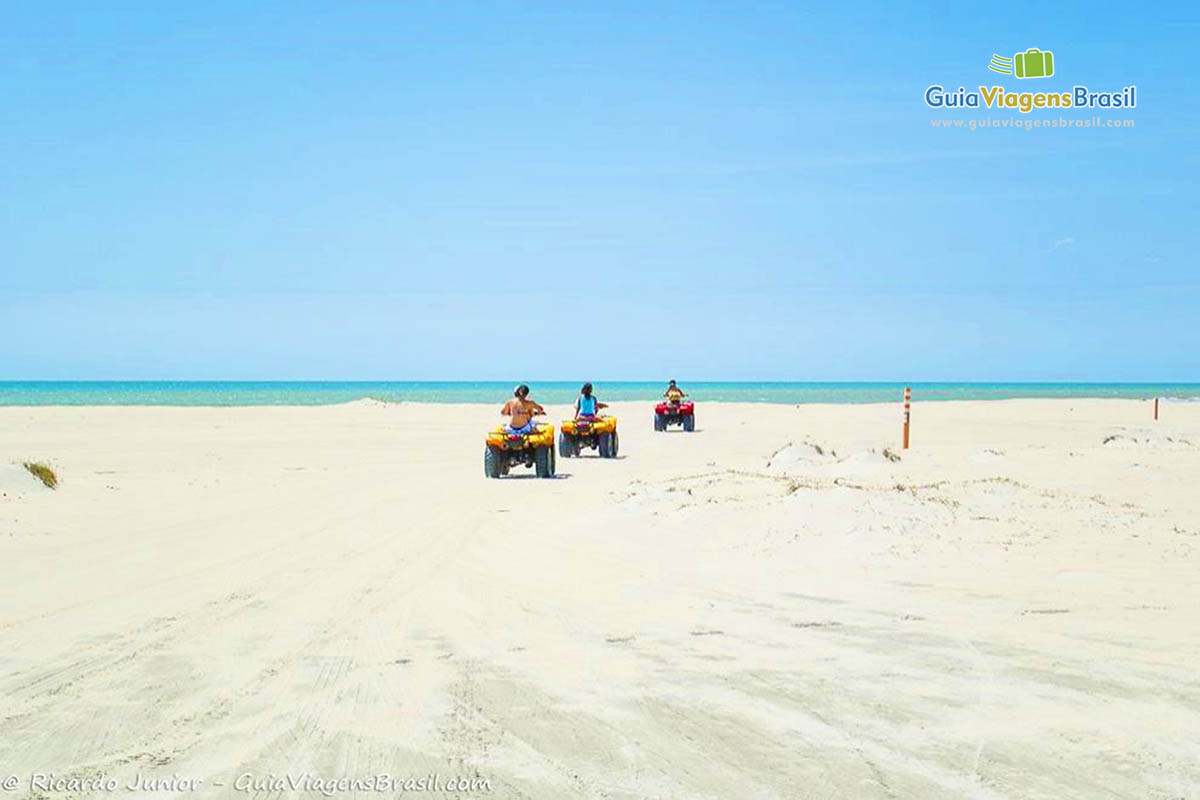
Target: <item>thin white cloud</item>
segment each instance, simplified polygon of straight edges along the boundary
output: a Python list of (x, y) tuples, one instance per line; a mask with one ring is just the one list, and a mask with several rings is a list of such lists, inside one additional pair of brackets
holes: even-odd
[(1068, 236), (1054, 241), (1052, 249), (1058, 249), (1062, 247), (1069, 246), (1075, 243), (1075, 239), (1071, 236)]

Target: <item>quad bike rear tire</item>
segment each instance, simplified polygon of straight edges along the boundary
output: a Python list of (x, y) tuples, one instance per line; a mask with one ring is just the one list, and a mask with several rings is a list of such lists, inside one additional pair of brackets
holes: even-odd
[(559, 442), (559, 447), (558, 451), (561, 456), (565, 458), (570, 458), (576, 454), (575, 444), (573, 441), (573, 437), (569, 437), (566, 433), (560, 433)]
[(552, 447), (548, 446), (537, 447), (534, 455), (535, 471), (538, 478), (552, 478), (554, 475), (554, 452)]
[(666, 427), (666, 421), (665, 416), (656, 412), (654, 422), (654, 429), (657, 431), (665, 431)]
[(684, 431), (689, 432), (694, 431), (694, 423), (695, 421), (694, 414), (690, 414), (683, 417), (682, 423)]
[(610, 458), (616, 458), (619, 451), (619, 437), (617, 431), (614, 430), (611, 435), (610, 446)]
[(500, 455), (493, 447), (485, 447), (485, 456), (484, 460), (485, 474), (486, 478), (499, 479), (503, 472)]
[(599, 435), (598, 440), (598, 446), (599, 456), (602, 458), (610, 458), (611, 438), (611, 434), (605, 433)]

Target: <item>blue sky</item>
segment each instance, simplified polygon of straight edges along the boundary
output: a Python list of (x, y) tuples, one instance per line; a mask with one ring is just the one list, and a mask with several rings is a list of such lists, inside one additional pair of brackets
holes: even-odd
[[(1197, 95), (1198, 14), (1190, 4), (960, 5), (737, 3), (138, 3), (9, 5), (0, 34), (0, 181), (0, 316), (7, 324), (0, 379), (507, 379), (512, 378), (850, 380), (1200, 380)], [(933, 130), (931, 118), (1018, 118), (1007, 111), (934, 112), (922, 100), (929, 84), (1035, 91), (1138, 87), (1138, 108), (1104, 116), (1136, 120), (1132, 130)], [(988, 60), (1030, 47), (1054, 51), (1056, 77), (1023, 82), (986, 71)]]

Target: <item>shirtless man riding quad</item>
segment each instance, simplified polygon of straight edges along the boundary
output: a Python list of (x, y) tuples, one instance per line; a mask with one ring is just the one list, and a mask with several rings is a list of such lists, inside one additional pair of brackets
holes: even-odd
[(526, 384), (520, 384), (514, 391), (514, 397), (508, 400), (501, 410), (502, 415), (510, 417), (510, 420), (506, 427), (508, 433), (521, 434), (531, 434), (534, 430), (533, 417), (546, 414), (544, 408), (536, 402), (528, 398), (530, 390)]
[(529, 387), (523, 384), (514, 389), (514, 397), (503, 406), (501, 413), (509, 418), (508, 423), (500, 425), (487, 434), (484, 458), (484, 471), (487, 478), (499, 478), (508, 474), (511, 468), (518, 466), (534, 467), (538, 478), (554, 478), (556, 471), (555, 448), (555, 427), (549, 423), (534, 423), (534, 417), (545, 414), (544, 407), (529, 398)]

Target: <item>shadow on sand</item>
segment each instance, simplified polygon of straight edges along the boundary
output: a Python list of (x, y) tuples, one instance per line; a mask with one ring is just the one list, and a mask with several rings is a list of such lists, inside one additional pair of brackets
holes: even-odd
[(499, 480), (557, 480), (568, 479), (572, 477), (571, 473), (558, 472), (551, 478), (540, 478), (533, 472), (505, 475)]

